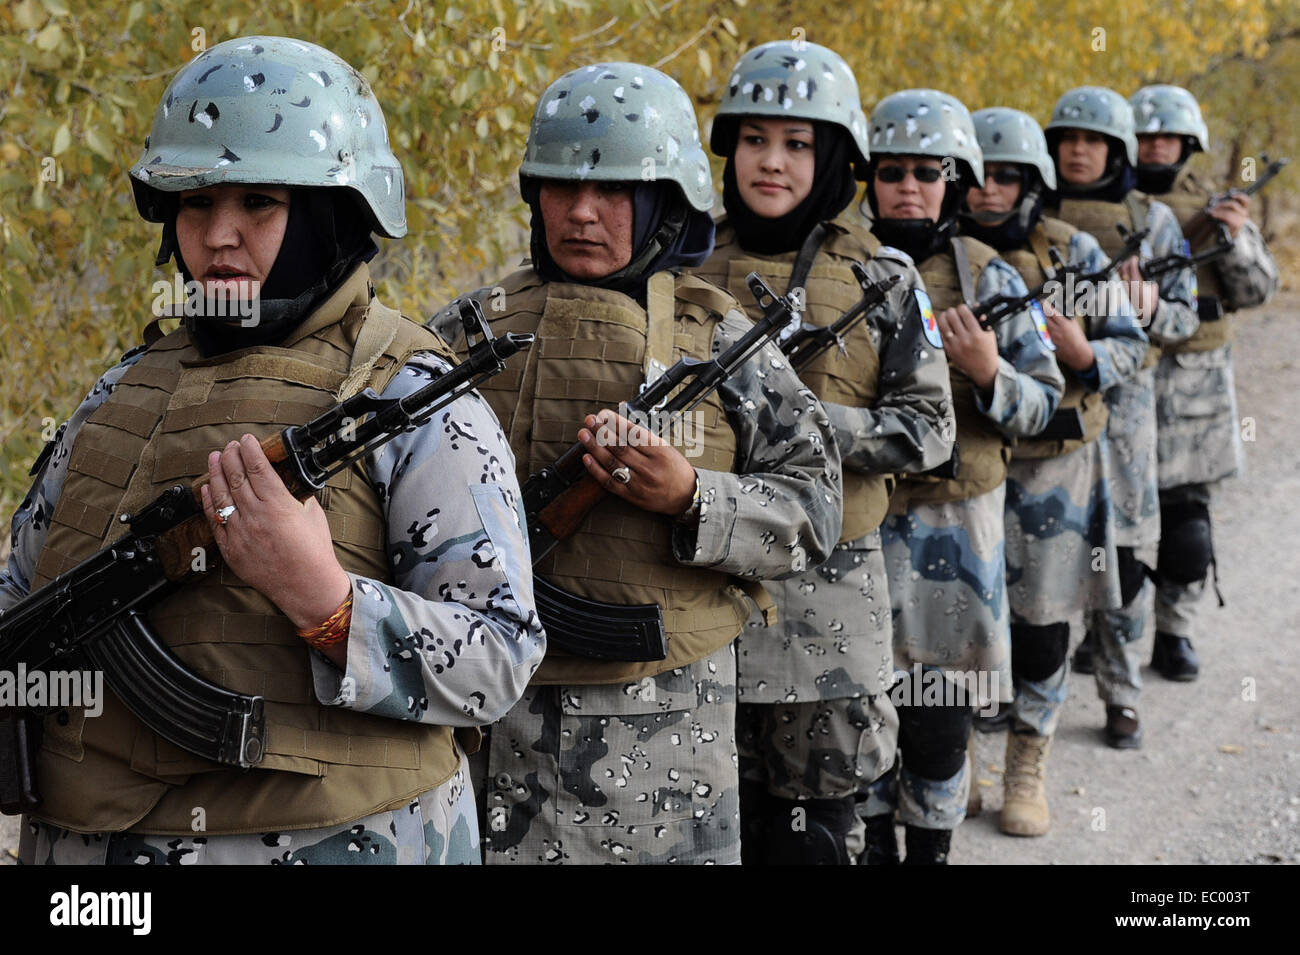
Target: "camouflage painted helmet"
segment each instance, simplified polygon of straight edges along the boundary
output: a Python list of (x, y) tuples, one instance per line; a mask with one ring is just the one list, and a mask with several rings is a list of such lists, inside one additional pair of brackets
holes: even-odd
[(884, 155), (918, 155), (940, 157), (951, 156), (965, 164), (973, 181), (982, 187), (984, 183), (982, 156), (969, 112), (959, 100), (949, 94), (933, 89), (908, 89), (888, 95), (875, 106), (869, 122), (870, 152), (876, 157)]
[(1048, 131), (1070, 128), (1100, 132), (1123, 143), (1130, 166), (1137, 166), (1137, 144), (1134, 128), (1133, 110), (1122, 96), (1111, 89), (1092, 86), (1085, 86), (1069, 90), (1056, 103), (1051, 119), (1045, 128)]
[(869, 154), (866, 119), (862, 110), (857, 82), (851, 68), (837, 53), (823, 46), (803, 41), (779, 41), (764, 44), (747, 51), (732, 70), (726, 93), (716, 115), (709, 145), (716, 155), (727, 155), (727, 138), (720, 134), (727, 124), (719, 124), (716, 119), (727, 116), (779, 116), (826, 122), (840, 126), (849, 134), (856, 149), (856, 166), (859, 178), (865, 178)]
[(1208, 130), (1195, 97), (1187, 89), (1170, 85), (1153, 85), (1144, 87), (1128, 100), (1134, 112), (1135, 130), (1137, 134), (1169, 134), (1190, 137), (1194, 148), (1204, 151), (1209, 149)]
[(1006, 162), (1035, 166), (1048, 189), (1056, 189), (1055, 165), (1048, 151), (1045, 137), (1041, 128), (1031, 116), (1021, 111), (1004, 107), (992, 107), (975, 111), (972, 118), (984, 161)]
[(675, 182), (692, 208), (706, 213), (714, 203), (710, 165), (702, 147), (692, 100), (675, 80), (654, 68), (632, 63), (599, 63), (574, 70), (554, 81), (539, 100), (532, 119), (520, 173), (521, 185), (526, 178), (607, 181), (665, 180)]
[(147, 221), (164, 222), (168, 213), (160, 194), (230, 183), (314, 187), (346, 187), (354, 191), (370, 214), (374, 231), (395, 239), (407, 233), (402, 168), (390, 149), (383, 113), (365, 78), (334, 53), (313, 44), (283, 37), (251, 36), (220, 42), (192, 60), (171, 81), (157, 110), (142, 154), (129, 172), (139, 212)]

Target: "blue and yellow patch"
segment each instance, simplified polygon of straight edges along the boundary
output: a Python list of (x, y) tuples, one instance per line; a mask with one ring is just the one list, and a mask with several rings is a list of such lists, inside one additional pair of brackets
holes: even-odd
[(1046, 347), (1052, 351), (1056, 350), (1047, 325), (1045, 314), (1041, 305), (1037, 300), (1032, 300), (1029, 307), (1035, 328), (1040, 338)]
[(915, 289), (914, 294), (919, 308), (923, 329), (923, 334), (927, 342), (933, 347), (942, 350), (943, 346), (942, 338), (935, 319), (931, 301), (927, 293), (920, 289)]

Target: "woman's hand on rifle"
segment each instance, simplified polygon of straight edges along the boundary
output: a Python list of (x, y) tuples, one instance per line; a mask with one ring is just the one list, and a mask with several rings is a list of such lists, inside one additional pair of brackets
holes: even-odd
[(596, 415), (588, 415), (577, 437), (587, 451), (582, 460), (589, 473), (607, 491), (645, 510), (677, 517), (685, 513), (693, 501), (696, 483), (695, 469), (677, 449), (647, 428), (628, 420), (609, 409), (603, 409)]

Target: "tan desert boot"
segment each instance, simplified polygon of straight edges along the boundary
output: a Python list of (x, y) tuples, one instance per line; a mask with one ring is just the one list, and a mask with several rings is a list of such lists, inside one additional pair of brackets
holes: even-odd
[(1008, 731), (1004, 783), (1004, 802), (1000, 819), (1000, 829), (1006, 834), (1022, 836), (1042, 836), (1050, 830), (1050, 819), (1045, 791), (1045, 768), (1052, 737), (1012, 731)]

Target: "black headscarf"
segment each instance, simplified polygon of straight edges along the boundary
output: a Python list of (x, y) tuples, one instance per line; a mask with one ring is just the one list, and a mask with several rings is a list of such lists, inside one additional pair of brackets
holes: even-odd
[(856, 195), (857, 184), (853, 172), (854, 149), (847, 132), (840, 126), (822, 121), (813, 121), (815, 171), (810, 193), (788, 213), (777, 218), (762, 217), (751, 210), (740, 195), (735, 173), (734, 158), (739, 122), (738, 118), (729, 123), (724, 140), (718, 144), (727, 146), (727, 158), (723, 176), (723, 203), (740, 245), (744, 250), (763, 255), (775, 255), (799, 249), (809, 233), (817, 223), (835, 218)]
[(1154, 195), (1162, 195), (1170, 191), (1178, 174), (1191, 154), (1192, 137), (1182, 136), (1179, 158), (1172, 164), (1139, 164), (1136, 169), (1137, 181), (1137, 188), (1144, 192)]
[(1060, 174), (1059, 153), (1059, 132), (1052, 136), (1053, 131), (1048, 131), (1049, 151), (1057, 165), (1058, 177), (1058, 189), (1048, 194), (1047, 203), (1054, 208), (1062, 198), (1082, 199), (1113, 202), (1120, 202), (1137, 185), (1137, 175), (1128, 160), (1124, 144), (1114, 137), (1107, 135), (1108, 152), (1105, 170), (1100, 178), (1089, 184), (1080, 186), (1068, 183)]
[(628, 294), (644, 306), (646, 282), (651, 275), (664, 270), (690, 268), (701, 265), (713, 252), (715, 231), (712, 217), (689, 206), (677, 183), (666, 181), (638, 181), (633, 184), (633, 251), (629, 264), (604, 278), (588, 280), (571, 277), (558, 266), (549, 252), (540, 202), (541, 180), (529, 177), (522, 180), (521, 192), (531, 211), (530, 249), (533, 267), (544, 280), (584, 284)]
[[(371, 259), (379, 251), (371, 236), (371, 222), (347, 190), (334, 188), (295, 188), (290, 191), (288, 222), (277, 257), (260, 290), (257, 324), (244, 328), (238, 316), (229, 319), (187, 315), (184, 324), (205, 356), (209, 357), (248, 347), (280, 342), (348, 278), (357, 265)], [(163, 241), (159, 251), (159, 265), (172, 255), (187, 283), (194, 278), (182, 257), (175, 235), (175, 211), (164, 227)]]
[(1030, 165), (1017, 163), (1016, 167), (1021, 175), (1020, 192), (1011, 210), (1004, 213), (971, 212), (967, 203), (963, 204), (960, 227), (962, 233), (986, 244), (1001, 252), (1021, 248), (1026, 244), (1029, 234), (1041, 217), (1044, 201), (1044, 186), (1040, 173)]

